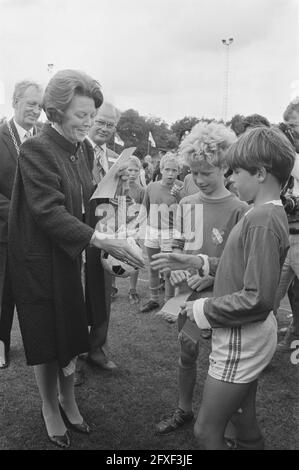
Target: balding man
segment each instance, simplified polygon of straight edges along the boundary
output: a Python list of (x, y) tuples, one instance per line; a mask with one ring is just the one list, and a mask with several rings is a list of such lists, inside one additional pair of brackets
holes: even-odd
[(6, 368), (9, 364), (10, 338), (15, 304), (12, 292), (7, 260), (7, 238), (8, 216), (11, 196), (20, 145), (29, 137), (33, 135), (36, 131), (36, 124), (42, 109), (42, 98), (43, 94), (40, 85), (32, 81), (23, 81), (16, 84), (13, 95), (13, 99), (14, 117), (9, 121), (4, 123), (0, 128), (0, 166), (1, 170), (0, 175), (0, 369)]

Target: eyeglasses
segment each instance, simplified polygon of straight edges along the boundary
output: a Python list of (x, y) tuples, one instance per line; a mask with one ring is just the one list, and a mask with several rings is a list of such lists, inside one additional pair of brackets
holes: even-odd
[(111, 129), (115, 127), (115, 123), (113, 123), (101, 120), (95, 120), (95, 124), (96, 123), (98, 127), (105, 127), (105, 126), (109, 129)]

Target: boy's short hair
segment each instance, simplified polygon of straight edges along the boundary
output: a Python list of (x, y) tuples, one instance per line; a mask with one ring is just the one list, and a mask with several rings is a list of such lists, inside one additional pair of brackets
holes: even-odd
[(274, 126), (268, 127), (263, 126), (249, 130), (238, 139), (229, 149), (226, 156), (228, 166), (233, 170), (240, 168), (247, 170), (250, 174), (254, 174), (263, 167), (278, 180), (282, 187), (287, 182), (293, 167), (295, 160), (295, 152), (290, 142), (279, 128)]
[(185, 138), (180, 145), (179, 148), (180, 155), (183, 162), (189, 166), (193, 164), (193, 163), (206, 162), (212, 166), (223, 168), (223, 167), (227, 166), (225, 157), (225, 153), (232, 143), (236, 141), (236, 137), (235, 133), (223, 124), (211, 122), (212, 123), (200, 122), (194, 126), (189, 134)]
[(166, 163), (170, 161), (176, 163), (179, 171), (179, 164), (178, 160), (177, 155), (171, 152), (167, 152), (166, 154), (161, 157), (160, 164), (160, 170), (164, 170), (162, 169), (164, 168)]
[(134, 165), (140, 169), (142, 168), (142, 165), (140, 159), (134, 155), (130, 156), (127, 162), (129, 166), (130, 164)]

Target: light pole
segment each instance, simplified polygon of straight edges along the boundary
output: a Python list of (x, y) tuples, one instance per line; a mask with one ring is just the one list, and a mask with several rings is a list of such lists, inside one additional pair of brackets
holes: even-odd
[(228, 104), (228, 100), (229, 80), (229, 52), (230, 46), (233, 42), (234, 40), (233, 38), (229, 38), (227, 39), (222, 39), (222, 43), (226, 48), (226, 58), (225, 71), (224, 88), (223, 109), (222, 115), (223, 117), (224, 122), (226, 122), (227, 118)]

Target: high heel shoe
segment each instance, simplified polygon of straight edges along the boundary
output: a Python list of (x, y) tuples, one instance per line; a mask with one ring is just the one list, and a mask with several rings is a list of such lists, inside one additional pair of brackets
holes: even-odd
[(41, 417), (44, 424), (47, 436), (51, 443), (61, 448), (69, 448), (69, 447), (71, 443), (69, 433), (67, 430), (64, 435), (56, 435), (50, 436), (48, 433), (45, 420), (42, 409), (41, 411)]
[(67, 416), (60, 403), (59, 404), (59, 409), (62, 417), (66, 425), (74, 431), (79, 433), (86, 434), (90, 434), (91, 431), (89, 425), (85, 422), (84, 418), (83, 421), (81, 424), (77, 423), (72, 423)]

